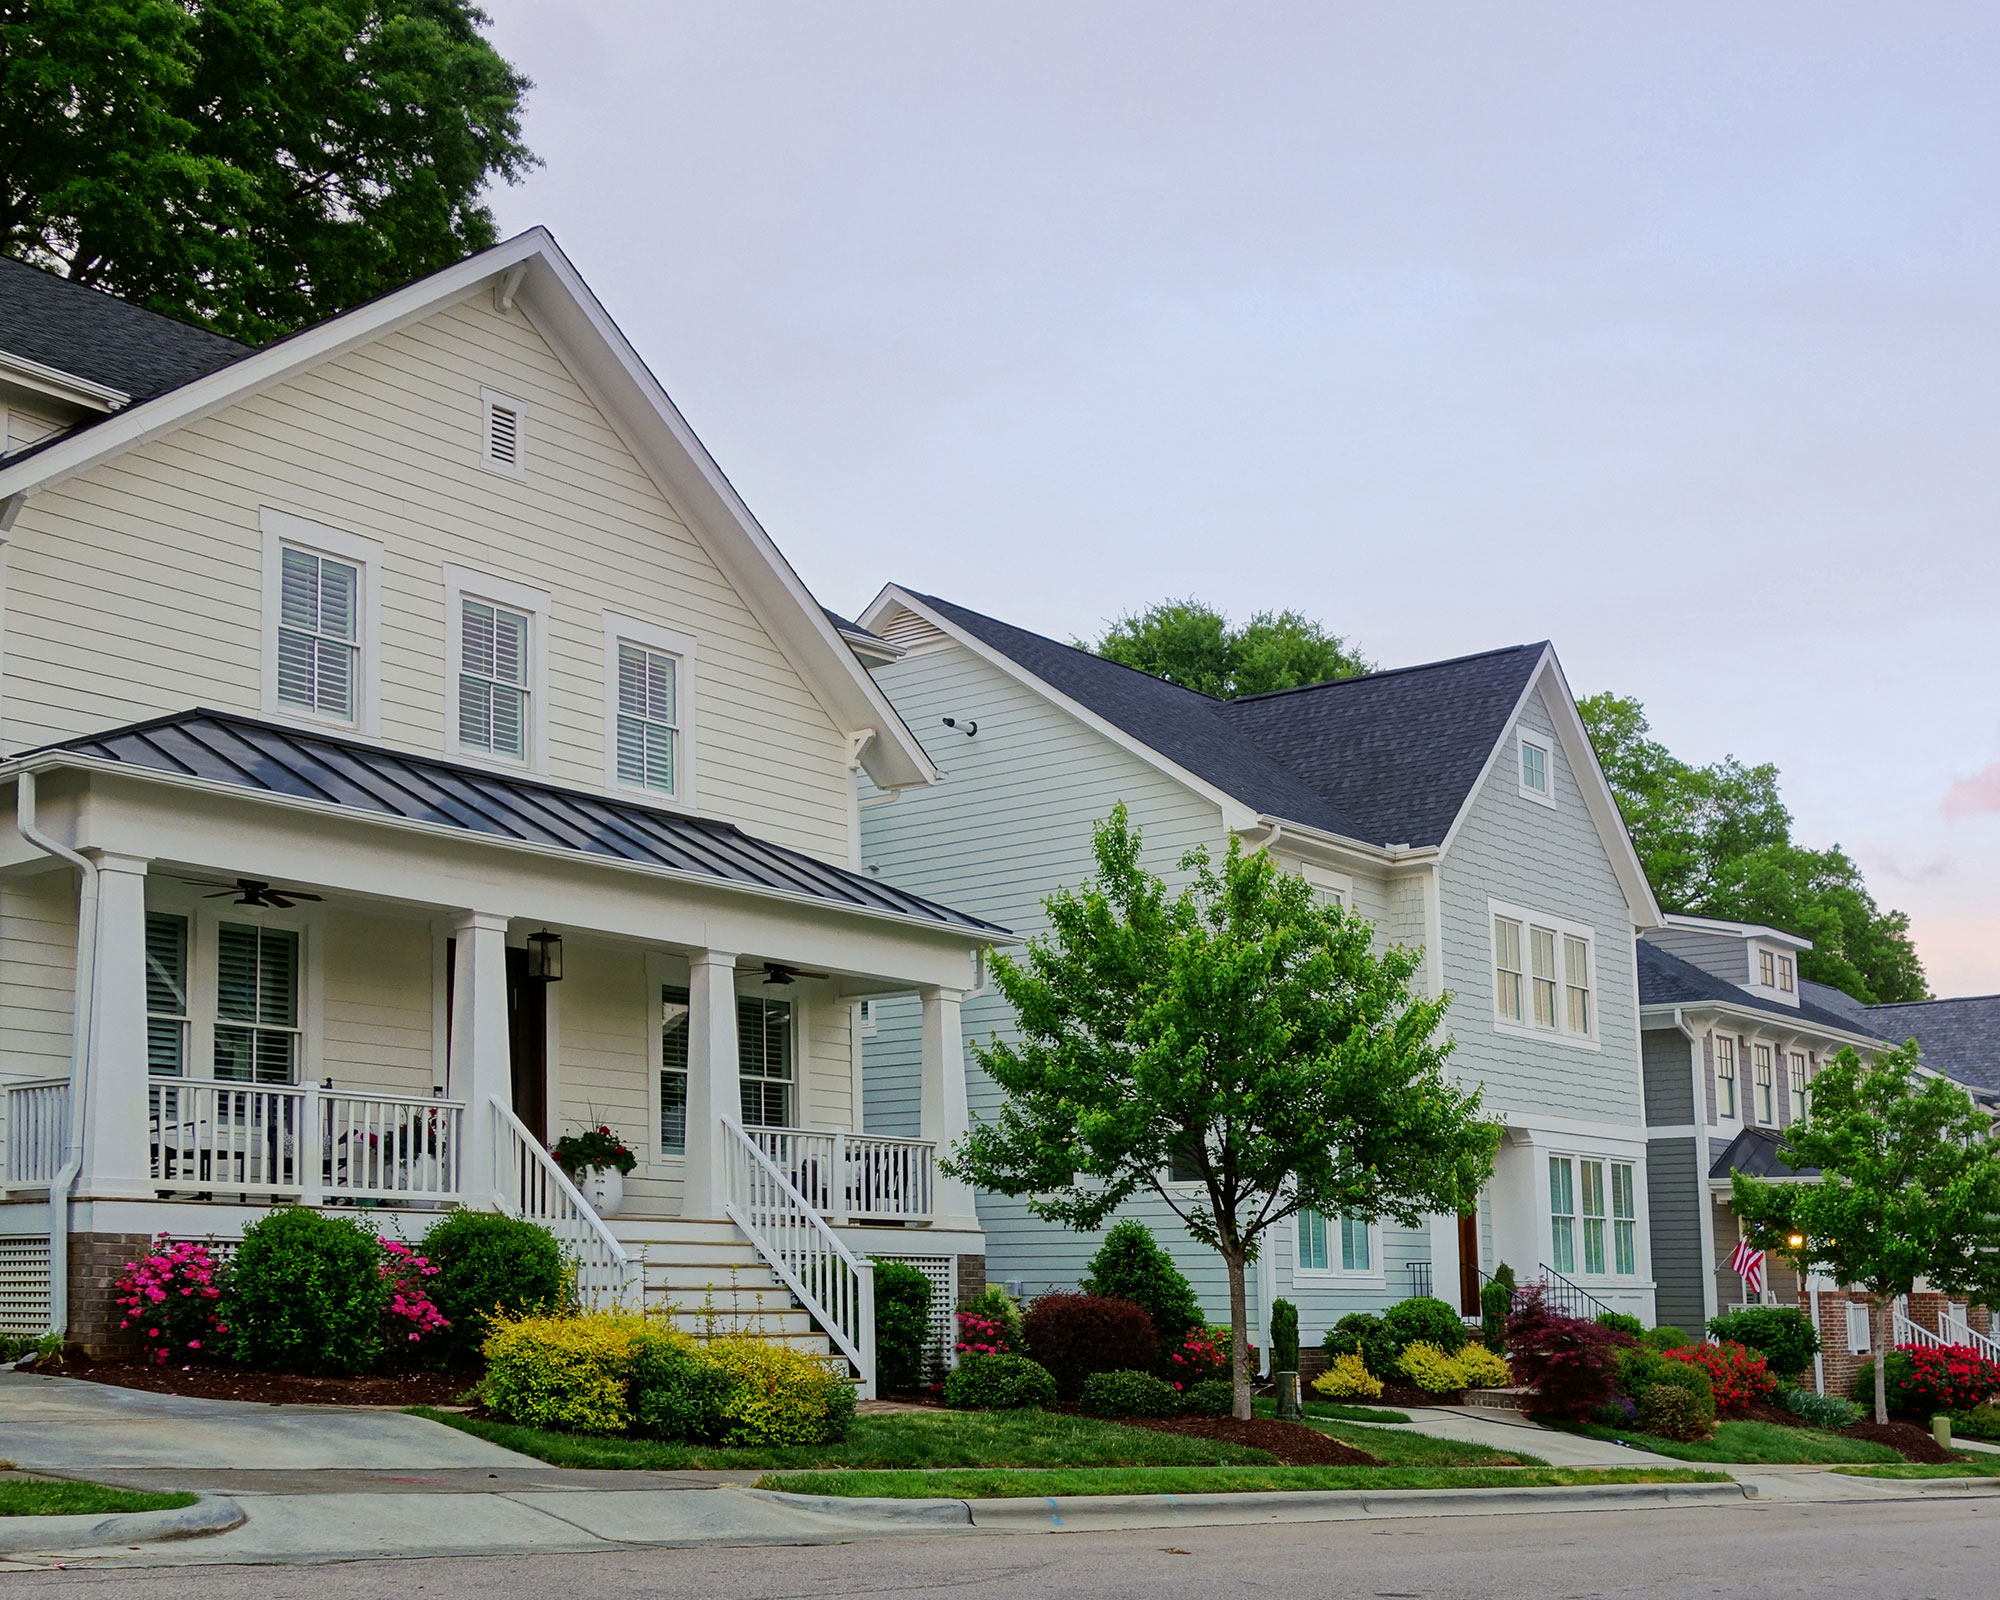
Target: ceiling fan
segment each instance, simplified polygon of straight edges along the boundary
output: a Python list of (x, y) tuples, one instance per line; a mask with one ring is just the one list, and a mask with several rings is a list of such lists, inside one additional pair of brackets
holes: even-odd
[(209, 899), (236, 896), (232, 903), (238, 906), (279, 909), (290, 909), (299, 901), (321, 901), (321, 895), (291, 888), (274, 888), (269, 882), (239, 877), (232, 886), (219, 885), (216, 880), (180, 880), (196, 886), (216, 886), (217, 892), (202, 896)]
[(802, 977), (821, 979), (830, 978), (830, 973), (809, 970), (774, 962), (765, 962), (764, 967), (765, 976), (763, 981), (766, 986), (788, 986)]

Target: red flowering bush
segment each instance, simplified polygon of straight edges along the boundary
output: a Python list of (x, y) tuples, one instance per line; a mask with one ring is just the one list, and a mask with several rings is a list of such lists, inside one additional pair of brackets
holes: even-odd
[(1620, 1351), (1636, 1343), (1629, 1336), (1591, 1320), (1570, 1316), (1548, 1304), (1539, 1284), (1522, 1295), (1507, 1324), (1507, 1343), (1514, 1380), (1533, 1391), (1529, 1409), (1536, 1415), (1571, 1420), (1587, 1420), (1596, 1409), (1612, 1401), (1617, 1393)]
[(1710, 1377), (1717, 1416), (1726, 1417), (1745, 1413), (1753, 1402), (1772, 1400), (1779, 1385), (1762, 1354), (1737, 1342), (1716, 1345), (1692, 1344), (1661, 1352), (1664, 1359), (1700, 1366)]
[(1184, 1393), (1198, 1382), (1228, 1376), (1229, 1360), (1224, 1339), (1220, 1341), (1210, 1329), (1198, 1327), (1189, 1332), (1179, 1348), (1170, 1353), (1167, 1364), (1173, 1389)]
[[(1886, 1376), (1887, 1403), (1891, 1413), (1926, 1419), (1946, 1410), (1970, 1410), (2000, 1391), (2000, 1367), (1969, 1346), (1934, 1347), (1905, 1344), (1896, 1347), (1889, 1357)], [(1871, 1362), (1865, 1366), (1867, 1405), (1873, 1402), (1873, 1374)], [(1865, 1391), (1858, 1375), (1856, 1386), (1857, 1397)]]
[(163, 1232), (157, 1239), (155, 1253), (129, 1265), (115, 1284), (115, 1302), (122, 1310), (121, 1330), (136, 1329), (150, 1360), (163, 1364), (171, 1359), (201, 1359), (214, 1354), (215, 1336), (228, 1332), (218, 1317), (222, 1269), (204, 1244), (171, 1241)]
[(399, 1240), (378, 1236), (378, 1242), (384, 1254), (379, 1270), (388, 1293), (385, 1315), (385, 1349), (398, 1353), (434, 1334), (444, 1332), (450, 1325), (431, 1299), (423, 1280), (437, 1276), (441, 1270)]
[(1012, 1353), (1006, 1330), (998, 1319), (975, 1311), (961, 1310), (955, 1314), (959, 1332), (955, 1348), (961, 1355), (974, 1354), (990, 1355)]

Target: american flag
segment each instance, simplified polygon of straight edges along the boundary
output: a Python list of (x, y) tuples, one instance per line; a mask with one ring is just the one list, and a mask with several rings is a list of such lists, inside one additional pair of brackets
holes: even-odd
[(1761, 1293), (1764, 1285), (1765, 1267), (1765, 1252), (1752, 1246), (1746, 1238), (1738, 1242), (1731, 1260), (1732, 1271), (1742, 1280), (1747, 1291), (1754, 1294)]

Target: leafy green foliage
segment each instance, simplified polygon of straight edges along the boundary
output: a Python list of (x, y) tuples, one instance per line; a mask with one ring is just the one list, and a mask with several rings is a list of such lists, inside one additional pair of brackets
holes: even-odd
[(1709, 1320), (1706, 1330), (1724, 1343), (1737, 1343), (1762, 1352), (1772, 1373), (1782, 1378), (1793, 1378), (1805, 1371), (1822, 1346), (1809, 1316), (1795, 1307), (1754, 1306), (1744, 1308)]
[(1640, 1341), (1650, 1349), (1661, 1351), (1682, 1347), (1695, 1342), (1683, 1329), (1669, 1325), (1662, 1325), (1641, 1332)]
[[(1478, 1118), (1479, 1095), (1445, 1079), (1444, 1006), (1410, 991), (1419, 954), (1399, 947), (1376, 952), (1368, 924), (1318, 900), (1304, 878), (1280, 872), (1265, 852), (1246, 855), (1233, 837), (1220, 864), (1200, 849), (1181, 858), (1186, 884), (1177, 894), (1141, 865), (1141, 839), (1122, 806), (1094, 829), (1095, 880), (1046, 899), (1051, 933), (1031, 941), (1024, 957), (997, 957), (994, 980), (1019, 1017), (1020, 1040), (974, 1047), (979, 1063), (1006, 1095), (997, 1117), (975, 1124), (946, 1163), (949, 1171), (999, 1193), (1027, 1196), (1030, 1213), (1080, 1230), (1096, 1229), (1138, 1190), (1156, 1191), (1196, 1238), (1222, 1254), (1229, 1285), (1238, 1416), (1249, 1412), (1245, 1268), (1269, 1229), (1301, 1209), (1395, 1220), (1413, 1228), (1428, 1214), (1466, 1209), (1490, 1174), (1500, 1130)], [(1194, 1198), (1166, 1177), (1176, 1160), (1195, 1172)]]
[(990, 1283), (978, 1296), (961, 1303), (960, 1311), (989, 1319), (1000, 1328), (1009, 1350), (1018, 1352), (1024, 1345), (1021, 1308), (1005, 1288)]
[(335, 1218), (304, 1207), (279, 1208), (246, 1228), (226, 1281), (221, 1318), (232, 1353), (249, 1366), (296, 1373), (346, 1375), (370, 1370), (383, 1358), (383, 1321), (389, 1297), (375, 1235), (354, 1218)]
[(1226, 1416), (1232, 1412), (1234, 1401), (1234, 1385), (1227, 1378), (1209, 1378), (1191, 1385), (1181, 1396), (1183, 1413), (1192, 1416)]
[(1151, 1319), (1159, 1349), (1163, 1354), (1178, 1348), (1190, 1330), (1206, 1325), (1196, 1292), (1143, 1222), (1126, 1218), (1113, 1225), (1079, 1281), (1086, 1294), (1128, 1300), (1142, 1307)]
[(1279, 1297), (1273, 1303), (1271, 1318), (1272, 1372), (1298, 1372), (1300, 1343), (1297, 1307), (1288, 1300)]
[(1927, 983), (1903, 912), (1882, 912), (1867, 891), (1861, 870), (1839, 846), (1817, 851), (1792, 841), (1792, 819), (1780, 796), (1775, 765), (1747, 765), (1732, 757), (1699, 769), (1681, 760), (1653, 738), (1640, 701), (1604, 692), (1581, 701), (1578, 707), (1659, 902), (1665, 911), (1768, 924), (1813, 940), (1814, 948), (1799, 957), (1802, 976), (1839, 988), (1865, 1003), (1927, 999)]
[(1641, 1432), (1672, 1440), (1689, 1441), (1706, 1437), (1710, 1427), (1700, 1416), (1695, 1397), (1684, 1388), (1663, 1384), (1652, 1384), (1643, 1388), (1637, 1398), (1636, 1423)]
[(1541, 1285), (1527, 1291), (1508, 1323), (1508, 1342), (1515, 1381), (1533, 1391), (1528, 1409), (1535, 1415), (1571, 1420), (1586, 1418), (1617, 1393), (1621, 1352), (1631, 1343), (1627, 1337), (1585, 1319), (1568, 1316), (1549, 1305)]
[(943, 1398), (947, 1406), (963, 1409), (1008, 1410), (1051, 1407), (1057, 1402), (1057, 1383), (1045, 1367), (1025, 1355), (969, 1355), (945, 1380)]
[(536, 161), (520, 139), (521, 105), (529, 85), (480, 34), (486, 16), (468, 0), (15, 0), (0, 12), (0, 249), (165, 313), (255, 342), (281, 336), (492, 244), (495, 222), (478, 197), (489, 179), (517, 180)]
[(447, 1215), (428, 1230), (423, 1239), (423, 1252), (440, 1273), (426, 1282), (432, 1299), (451, 1327), (436, 1340), (441, 1359), (462, 1362), (472, 1359), (486, 1336), (493, 1314), (513, 1315), (565, 1306), (570, 1298), (570, 1270), (555, 1239), (548, 1230), (528, 1220), (461, 1209)]
[(1400, 1347), (1381, 1317), (1371, 1313), (1348, 1313), (1323, 1335), (1322, 1347), (1330, 1360), (1345, 1355), (1359, 1355), (1368, 1373), (1378, 1379), (1394, 1378)]
[(922, 1272), (909, 1264), (878, 1259), (874, 1261), (874, 1297), (878, 1379), (882, 1387), (892, 1392), (911, 1392), (923, 1387), (928, 1377), (929, 1310), (933, 1292), (932, 1285)]
[(1635, 1338), (1641, 1337), (1645, 1331), (1643, 1322), (1635, 1316), (1613, 1311), (1607, 1311), (1599, 1314), (1596, 1320), (1602, 1325)]
[(1506, 1349), (1506, 1323), (1512, 1312), (1515, 1287), (1515, 1275), (1510, 1265), (1504, 1262), (1498, 1264), (1492, 1278), (1482, 1284), (1480, 1295), (1482, 1338), (1488, 1349), (1497, 1354), (1504, 1354)]
[(1776, 1403), (1814, 1427), (1837, 1430), (1850, 1426), (1862, 1420), (1864, 1412), (1862, 1407), (1833, 1395), (1825, 1395), (1795, 1387), (1781, 1387), (1775, 1397)]
[(1146, 1311), (1132, 1302), (1093, 1295), (1047, 1294), (1034, 1301), (1023, 1320), (1023, 1327), (1030, 1355), (1053, 1376), (1062, 1399), (1074, 1400), (1092, 1373), (1153, 1369), (1159, 1349)]
[(1385, 1329), (1400, 1351), (1413, 1343), (1424, 1342), (1434, 1344), (1447, 1354), (1454, 1354), (1466, 1343), (1469, 1336), (1461, 1317), (1449, 1304), (1436, 1298), (1419, 1296), (1407, 1298), (1391, 1306), (1382, 1316)]
[(1182, 1407), (1181, 1397), (1169, 1384), (1146, 1371), (1095, 1372), (1084, 1381), (1079, 1400), (1081, 1409), (1091, 1414), (1106, 1417), (1168, 1417), (1178, 1414)]
[(1662, 1388), (1681, 1390), (1688, 1397), (1689, 1417), (1700, 1429), (1695, 1433), (1662, 1433), (1666, 1437), (1681, 1439), (1703, 1437), (1716, 1420), (1717, 1410), (1713, 1381), (1706, 1368), (1689, 1362), (1669, 1359), (1660, 1352), (1641, 1346), (1620, 1350), (1618, 1357), (1618, 1389), (1639, 1407), (1643, 1431), (1659, 1433), (1663, 1430), (1644, 1425), (1644, 1398), (1649, 1391)]
[(1232, 626), (1222, 613), (1194, 599), (1164, 601), (1118, 619), (1090, 649), (1101, 656), (1215, 698), (1228, 699), (1338, 679), (1372, 671), (1373, 665), (1339, 638), (1294, 610), (1258, 612), (1242, 627)]
[(677, 1338), (650, 1338), (633, 1342), (629, 1378), (631, 1430), (644, 1437), (672, 1441), (720, 1441), (726, 1432), (725, 1409), (731, 1387), (730, 1374), (687, 1341)]

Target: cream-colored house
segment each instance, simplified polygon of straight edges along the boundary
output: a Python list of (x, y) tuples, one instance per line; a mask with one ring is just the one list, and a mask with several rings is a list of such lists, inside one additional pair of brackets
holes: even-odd
[[(1003, 929), (889, 887), (858, 868), (857, 773), (878, 790), (927, 786), (939, 775), (856, 654), (894, 651), (816, 604), (551, 238), (538, 229), (264, 350), (246, 349), (13, 262), (0, 262), (0, 518), (5, 554), (0, 666), (0, 1094), (0, 1324), (109, 1341), (108, 1280), (151, 1234), (229, 1239), (276, 1201), (361, 1210), (412, 1237), (444, 1206), (503, 1209), (547, 1221), (576, 1255), (592, 1296), (713, 1298), (799, 1338), (827, 1337), (871, 1381), (870, 1253), (917, 1261), (937, 1281), (941, 1311), (984, 1249), (969, 1194), (935, 1165), (966, 1119), (958, 1008)], [(862, 1001), (915, 994), (925, 1013), (921, 1138), (862, 1136)], [(548, 1158), (545, 1140), (603, 1123), (638, 1155), (615, 1215), (599, 1217)]]

